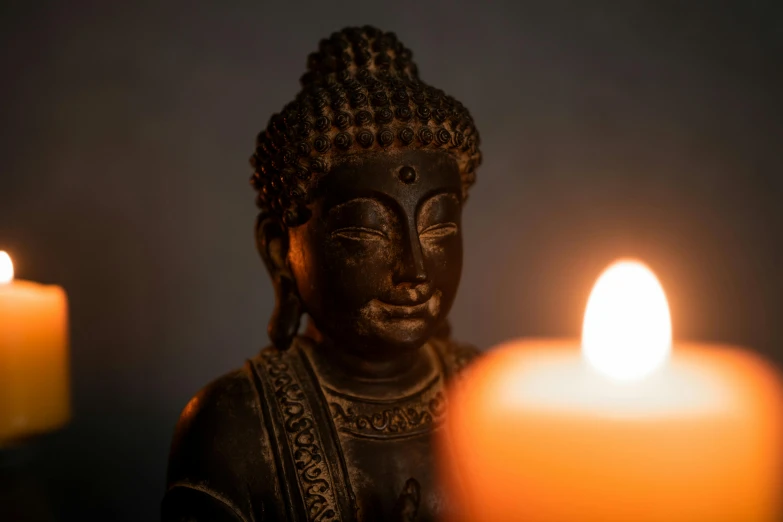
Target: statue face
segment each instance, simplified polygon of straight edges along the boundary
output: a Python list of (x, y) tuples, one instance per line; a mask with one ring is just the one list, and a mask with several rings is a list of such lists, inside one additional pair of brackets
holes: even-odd
[(289, 231), (289, 263), (305, 308), (320, 331), (338, 346), (367, 358), (388, 359), (403, 351), (417, 349), (430, 337), (449, 312), (458, 287), (462, 264), (461, 207), (461, 179), (455, 159), (443, 151), (405, 151), (382, 154), (367, 154), (348, 157), (320, 180), (317, 198), (311, 206), (312, 216), (306, 223)]

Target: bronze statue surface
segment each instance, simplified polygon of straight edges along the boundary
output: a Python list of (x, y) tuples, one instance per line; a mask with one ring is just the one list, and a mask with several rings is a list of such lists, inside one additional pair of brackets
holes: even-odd
[[(420, 81), (410, 53), (392, 34), (368, 27), (346, 29), (321, 42), (319, 51), (310, 56), (299, 95), (258, 135), (252, 182), (258, 193), (257, 245), (276, 289), (276, 308), (268, 326), (272, 344), (239, 369), (210, 383), (187, 404), (177, 426), (169, 459), (168, 486), (162, 509), (164, 521), (369, 521), (434, 520), (445, 516), (449, 505), (437, 486), (432, 435), (440, 428), (445, 412), (445, 383), (476, 355), (475, 349), (452, 341), (446, 318), (456, 295), (462, 267), (461, 212), (480, 160), (478, 133), (468, 112), (459, 102)], [(304, 332), (299, 334), (300, 318), (305, 314), (310, 318)]]

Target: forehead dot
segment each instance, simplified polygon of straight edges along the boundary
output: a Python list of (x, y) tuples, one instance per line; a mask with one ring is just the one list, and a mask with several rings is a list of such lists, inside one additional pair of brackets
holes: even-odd
[(398, 175), (399, 178), (403, 183), (408, 184), (412, 183), (416, 180), (417, 174), (414, 168), (408, 166), (404, 166), (399, 170)]

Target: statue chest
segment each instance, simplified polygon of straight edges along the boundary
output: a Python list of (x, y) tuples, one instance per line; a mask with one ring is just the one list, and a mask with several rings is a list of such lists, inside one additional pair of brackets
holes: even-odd
[(419, 483), (421, 495), (417, 521), (425, 521), (436, 520), (443, 511), (443, 499), (437, 487), (435, 463), (435, 449), (429, 436), (419, 435), (407, 439), (383, 440), (358, 439), (341, 437), (341, 446), (348, 465), (351, 484), (356, 500), (357, 520), (390, 521), (395, 506), (407, 480), (413, 477)]
[(359, 519), (386, 520), (391, 514), (406, 481), (413, 477), (421, 485), (421, 500), (418, 520), (433, 520), (442, 512), (442, 497), (437, 487), (436, 479), (434, 434), (442, 422), (445, 411), (445, 402), (442, 375), (436, 375), (415, 392), (404, 397), (385, 400), (375, 400), (343, 394), (324, 386), (324, 392), (338, 437), (339, 445), (346, 462), (352, 488), (356, 498)]
[(255, 365), (264, 402), (266, 429), (272, 443), (269, 457), (277, 471), (280, 495), (276, 503), (282, 519), (300, 521), (390, 521), (394, 506), (408, 478), (415, 478), (422, 487), (418, 521), (434, 520), (442, 510), (442, 498), (436, 486), (435, 449), (432, 438), (442, 421), (445, 413), (444, 376), (437, 372), (417, 389), (401, 397), (373, 398), (354, 396), (321, 384), (306, 355), (295, 349), (284, 353), (273, 351), (263, 352)]

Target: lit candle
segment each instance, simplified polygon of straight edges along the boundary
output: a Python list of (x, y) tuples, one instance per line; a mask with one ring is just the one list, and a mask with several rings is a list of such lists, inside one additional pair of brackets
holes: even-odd
[(70, 404), (68, 361), (67, 298), (62, 287), (14, 279), (13, 264), (7, 253), (0, 251), (0, 445), (52, 430), (64, 425), (70, 417)]
[(783, 393), (776, 371), (751, 352), (731, 347), (679, 343), (672, 349), (670, 316), (665, 295), (655, 276), (641, 262), (623, 261), (613, 264), (597, 281), (586, 308), (581, 349), (577, 340), (518, 340), (494, 349), (477, 362), (451, 392), (449, 421), (441, 447), (443, 476), (457, 509), (457, 521), (583, 522), (778, 522), (783, 519), (780, 503), (783, 491), (781, 443), (783, 439)]

